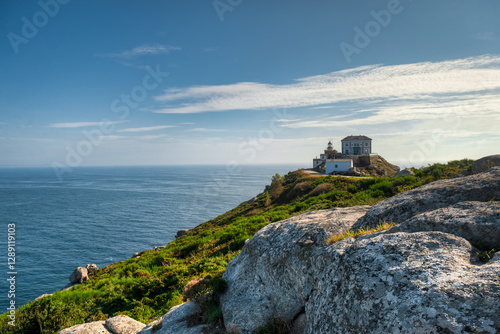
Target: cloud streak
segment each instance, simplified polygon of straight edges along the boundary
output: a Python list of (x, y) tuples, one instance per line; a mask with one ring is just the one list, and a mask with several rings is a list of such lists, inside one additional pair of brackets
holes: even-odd
[(159, 44), (152, 44), (150, 45), (146, 45), (138, 46), (134, 48), (116, 53), (101, 54), (96, 56), (107, 58), (119, 58), (126, 59), (138, 57), (143, 56), (164, 54), (168, 54), (172, 51), (177, 51), (182, 49), (176, 46), (172, 46)]
[(126, 122), (130, 122), (128, 120), (124, 120), (125, 121), (100, 122), (81, 122), (61, 123), (55, 123), (48, 125), (48, 127), (55, 128), (72, 128), (91, 127), (105, 125), (117, 124)]
[[(251, 82), (242, 82), (229, 85), (201, 86), (168, 89), (162, 94), (155, 97), (158, 105), (148, 111), (159, 113), (175, 113), (184, 114), (210, 112), (223, 112), (241, 110), (255, 110), (273, 108), (290, 108), (303, 107), (331, 109), (338, 114), (348, 106), (357, 105), (360, 109), (349, 114), (356, 114), (355, 119), (331, 120), (333, 125), (340, 124), (359, 124), (359, 118), (365, 124), (379, 124), (390, 121), (434, 118), (445, 111), (465, 105), (476, 112), (490, 115), (493, 111), (498, 113), (499, 98), (500, 82), (500, 56), (479, 56), (469, 58), (438, 62), (426, 62), (393, 66), (372, 65), (315, 76), (297, 79), (295, 83), (284, 85), (279, 85)], [(287, 127), (319, 127), (322, 120), (309, 120), (288, 124)]]
[(136, 132), (142, 132), (155, 131), (163, 129), (172, 128), (177, 126), (166, 125), (162, 125), (160, 126), (143, 127), (135, 128), (128, 128), (116, 131), (117, 132), (127, 132), (131, 133)]
[(225, 129), (219, 129), (201, 128), (193, 128), (186, 131), (197, 132), (226, 132), (229, 130)]

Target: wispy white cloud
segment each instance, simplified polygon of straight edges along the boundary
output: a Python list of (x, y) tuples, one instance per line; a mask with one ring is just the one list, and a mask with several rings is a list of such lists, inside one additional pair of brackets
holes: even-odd
[(128, 128), (116, 131), (117, 132), (142, 132), (153, 131), (170, 128), (176, 127), (177, 126), (167, 125), (163, 125), (159, 126), (144, 127), (134, 128)]
[(131, 58), (150, 55), (168, 54), (172, 51), (177, 51), (182, 49), (176, 46), (172, 46), (159, 44), (151, 44), (149, 45), (144, 45), (135, 47), (131, 49), (122, 51), (118, 53), (100, 54), (96, 56), (102, 57), (117, 58)]
[(193, 128), (186, 131), (201, 132), (226, 132), (229, 130), (225, 129), (219, 129), (201, 128)]
[(72, 128), (89, 127), (105, 125), (117, 124), (121, 123), (130, 122), (127, 120), (122, 121), (99, 122), (81, 122), (61, 123), (55, 123), (48, 125), (48, 127), (55, 128)]
[(478, 32), (480, 33), (473, 34), (470, 36), (474, 39), (484, 41), (491, 41), (496, 40), (496, 38), (493, 32)]
[(242, 82), (229, 85), (201, 86), (168, 89), (161, 95), (155, 97), (159, 105), (149, 111), (160, 113), (189, 113), (218, 112), (238, 110), (254, 110), (271, 108), (320, 107), (334, 104), (355, 102), (369, 106), (373, 103), (389, 103), (400, 102), (408, 108), (424, 100), (434, 103), (453, 100), (469, 93), (468, 102), (475, 103), (482, 98), (480, 91), (492, 91), (500, 88), (500, 56), (480, 56), (470, 58), (432, 63), (426, 62), (411, 64), (387, 66), (377, 65), (367, 66), (299, 79), (294, 83), (286, 85), (278, 85), (250, 82)]
[(159, 134), (161, 135), (151, 135), (131, 136), (111, 135), (107, 136), (103, 136), (104, 141), (105, 140), (116, 141), (120, 140), (125, 141), (131, 142), (129, 141), (153, 140), (164, 139), (171, 138), (171, 137), (164, 134)]
[(196, 123), (189, 122), (186, 122), (182, 123), (178, 123), (181, 125), (193, 125)]

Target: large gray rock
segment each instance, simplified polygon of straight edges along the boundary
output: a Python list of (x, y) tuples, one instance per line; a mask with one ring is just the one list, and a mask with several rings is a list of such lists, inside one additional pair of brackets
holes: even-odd
[(456, 235), (464, 238), (473, 244), (489, 249), (493, 249), (500, 250), (500, 202), (462, 202), (451, 206), (430, 211), (420, 214), (390, 229), (389, 232), (400, 232), (439, 231)]
[(343, 252), (333, 257), (333, 261), (323, 270), (306, 305), (307, 325), (306, 333), (313, 334), (332, 333), (496, 333), (500, 322), (500, 256), (496, 256), (487, 264), (480, 265), (470, 262), (474, 250), (465, 239), (440, 232), (426, 232), (406, 233), (400, 232), (392, 234), (384, 233), (373, 236), (344, 240)]
[(245, 246), (242, 252), (229, 264), (223, 277), (228, 282), (229, 288), (221, 299), (223, 313), (226, 329), (232, 331), (250, 333), (272, 316), (277, 316), (288, 322), (302, 311), (314, 287), (317, 277), (330, 260), (331, 255), (325, 240), (330, 236), (348, 230), (356, 220), (368, 210), (368, 206), (355, 207), (316, 211), (304, 214), (279, 222), (268, 225), (259, 231)]
[(73, 326), (62, 330), (57, 333), (59, 334), (115, 334), (111, 332), (105, 327), (105, 321), (97, 321), (95, 322), (87, 323)]
[(440, 180), (397, 195), (381, 202), (373, 206), (364, 217), (360, 218), (353, 226), (355, 230), (367, 227), (373, 227), (382, 222), (393, 222), (397, 224), (402, 222), (420, 213), (444, 207), (465, 201), (488, 201), (494, 199), (500, 199), (500, 167), (494, 167), (487, 172), (460, 178)]
[(71, 284), (78, 284), (88, 280), (88, 272), (86, 268), (81, 267), (77, 267), (69, 277), (69, 280)]
[(492, 155), (484, 157), (474, 162), (471, 167), (471, 173), (476, 174), (484, 172), (495, 166), (500, 166), (500, 154), (496, 154), (498, 155)]
[(200, 312), (199, 306), (193, 302), (188, 302), (183, 304), (173, 307), (164, 315), (160, 318), (150, 323), (142, 330), (137, 334), (204, 334), (204, 329), (208, 329), (207, 325), (193, 325), (188, 322), (189, 317), (195, 315)]
[(138, 332), (143, 329), (146, 325), (127, 316), (123, 315), (119, 315), (108, 319), (105, 321), (105, 325), (110, 332), (117, 334), (134, 334)]

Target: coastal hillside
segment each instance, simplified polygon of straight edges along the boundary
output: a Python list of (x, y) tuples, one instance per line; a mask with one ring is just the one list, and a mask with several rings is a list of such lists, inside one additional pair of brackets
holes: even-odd
[(300, 170), (283, 176), (275, 175), (270, 185), (264, 192), (224, 214), (198, 226), (164, 247), (139, 252), (133, 258), (96, 270), (88, 281), (29, 303), (16, 311), (16, 327), (9, 326), (8, 314), (3, 314), (0, 319), (0, 332), (5, 333), (54, 333), (73, 325), (108, 319), (114, 316), (127, 316), (142, 323), (147, 323), (161, 316), (174, 306), (180, 304), (189, 299), (195, 300), (209, 291), (214, 298), (201, 302), (201, 321), (221, 328), (223, 323), (222, 310), (217, 297), (228, 287), (222, 276), (229, 262), (240, 253), (247, 239), (251, 239), (254, 234), (268, 224), (286, 219), (309, 211), (365, 205), (373, 205), (385, 199), (435, 181), (453, 177), (470, 168), (473, 161), (466, 159), (445, 164), (438, 164), (413, 171), (415, 175), (389, 177), (351, 178), (309, 175)]

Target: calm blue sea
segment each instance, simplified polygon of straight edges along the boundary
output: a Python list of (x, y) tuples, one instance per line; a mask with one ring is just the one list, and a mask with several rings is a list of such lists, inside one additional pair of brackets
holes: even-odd
[(67, 285), (70, 273), (78, 266), (94, 263), (100, 268), (114, 262), (127, 259), (135, 252), (166, 244), (174, 239), (177, 230), (196, 226), (229, 210), (261, 192), (275, 173), (283, 174), (304, 166), (282, 165), (263, 165), (259, 166), (241, 166), (237, 171), (223, 166), (102, 167), (77, 168), (60, 182), (50, 168), (40, 168), (0, 169), (0, 258), (3, 262), (0, 266), (0, 313), (4, 313), (9, 302), (8, 293), (7, 237), (8, 223), (16, 223), (16, 307), (20, 306), (44, 293), (50, 293)]

